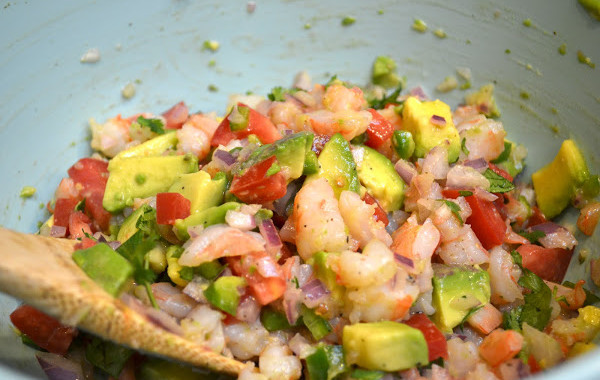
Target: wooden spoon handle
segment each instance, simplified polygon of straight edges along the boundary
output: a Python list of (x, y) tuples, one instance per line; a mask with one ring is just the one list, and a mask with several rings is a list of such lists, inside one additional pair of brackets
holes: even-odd
[(238, 374), (245, 364), (218, 354), (205, 347), (166, 331), (149, 322), (145, 317), (127, 307), (124, 303), (108, 294), (91, 280), (75, 263), (71, 258), (76, 241), (20, 233), (0, 227), (0, 291), (11, 295), (57, 318), (63, 323), (83, 329), (109, 340), (140, 350), (229, 374)]

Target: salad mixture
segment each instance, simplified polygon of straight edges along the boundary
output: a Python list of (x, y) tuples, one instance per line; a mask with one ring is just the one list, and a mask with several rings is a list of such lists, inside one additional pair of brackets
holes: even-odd
[[(53, 216), (39, 228), (42, 235), (80, 240), (72, 259), (106, 291), (141, 313), (151, 313), (158, 326), (246, 364), (238, 379), (517, 379), (549, 368), (596, 347), (591, 341), (600, 329), (600, 309), (592, 305), (599, 299), (587, 290), (584, 282), (562, 282), (577, 243), (575, 226), (565, 227), (550, 221), (571, 204), (581, 210), (577, 226), (584, 235), (591, 235), (600, 215), (598, 176), (591, 175), (576, 142), (565, 139), (554, 160), (527, 179), (520, 176), (525, 164), (526, 148), (508, 139), (489, 84), (467, 96), (464, 104), (453, 110), (443, 101), (429, 99), (419, 87), (405, 92), (389, 58), (380, 56), (374, 63), (372, 84), (361, 88), (333, 77), (327, 84), (312, 84), (307, 74), (298, 75), (292, 88), (275, 87), (267, 98), (255, 95), (234, 96), (225, 115), (190, 113), (183, 101), (160, 115), (145, 113), (127, 117), (117, 116), (103, 123), (90, 120), (94, 154), (73, 164), (47, 207)], [(194, 379), (201, 375), (188, 368), (151, 358), (68, 327), (29, 306), (21, 306), (10, 317), (26, 343), (48, 352), (38, 355), (41, 364), (61, 358), (87, 377), (95, 371), (122, 379)], [(592, 260), (592, 277), (597, 279), (599, 266)]]

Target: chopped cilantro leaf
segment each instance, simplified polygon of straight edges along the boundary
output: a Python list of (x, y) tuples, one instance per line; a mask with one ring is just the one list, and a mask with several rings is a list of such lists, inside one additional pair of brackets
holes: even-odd
[(83, 212), (85, 211), (86, 199), (84, 198), (79, 202), (77, 203), (74, 209), (74, 211), (79, 211)]
[(518, 234), (524, 237), (528, 240), (533, 244), (537, 244), (539, 241), (539, 239), (545, 237), (546, 235), (543, 231), (537, 230), (533, 230), (529, 232), (528, 231), (524, 231), (518, 232)]
[(474, 195), (472, 191), (463, 190), (459, 190), (459, 195), (465, 197)]
[(462, 138), (461, 143), (461, 150), (465, 155), (469, 155), (469, 150), (466, 146), (466, 138)]
[(485, 178), (487, 178), (490, 183), (490, 187), (487, 191), (494, 193), (502, 193), (511, 191), (515, 188), (514, 184), (503, 177), (496, 173), (492, 170), (488, 168), (483, 174)]
[(136, 121), (140, 126), (149, 128), (151, 131), (155, 133), (160, 135), (165, 133), (163, 121), (160, 119), (148, 119), (141, 116), (139, 116)]
[(438, 199), (441, 201), (447, 206), (448, 206), (451, 211), (457, 218), (460, 221), (461, 225), (465, 223), (460, 215), (460, 213), (461, 209), (459, 205), (452, 201), (444, 199)]
[(282, 102), (286, 100), (285, 95), (288, 94), (292, 94), (298, 91), (299, 90), (294, 88), (290, 89), (286, 89), (280, 86), (276, 86), (278, 87), (274, 87), (268, 95), (269, 100), (274, 101), (280, 101)]
[(396, 89), (391, 93), (390, 94), (385, 96), (381, 99), (373, 99), (369, 104), (371, 108), (376, 109), (383, 109), (388, 103), (396, 104), (398, 103), (397, 99), (401, 92), (403, 88), (403, 84), (401, 81), (400, 83)]
[(504, 149), (502, 153), (495, 159), (491, 161), (491, 162), (495, 164), (503, 162), (507, 160), (510, 156), (510, 155), (512, 148), (512, 143), (505, 141), (504, 144)]
[(278, 164), (277, 162), (273, 162), (273, 163), (270, 167), (266, 172), (266, 177), (269, 177), (279, 172), (280, 172), (281, 168)]

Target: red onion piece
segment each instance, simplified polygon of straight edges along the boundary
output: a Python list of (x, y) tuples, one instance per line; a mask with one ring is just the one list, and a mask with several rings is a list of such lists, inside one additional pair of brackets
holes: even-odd
[(121, 243), (122, 242), (116, 241), (111, 241), (107, 243), (113, 250), (117, 250), (120, 247)]
[(301, 289), (304, 294), (304, 304), (310, 308), (314, 308), (318, 306), (322, 301), (325, 298), (331, 293), (319, 279), (314, 279), (303, 285)]
[(222, 149), (216, 149), (213, 155), (213, 159), (217, 158), (218, 159), (223, 162), (226, 166), (230, 166), (234, 164), (236, 162), (236, 158), (230, 153), (229, 152)]
[(395, 253), (394, 252), (394, 257), (396, 261), (412, 269), (413, 267), (414, 269), (414, 264), (413, 260), (402, 255)]
[(49, 380), (78, 380), (84, 378), (81, 365), (62, 356), (55, 354), (44, 352), (36, 352), (36, 358), (42, 369), (45, 373)]
[(429, 173), (433, 175), (435, 180), (445, 179), (447, 174), (449, 170), (448, 157), (448, 152), (446, 148), (442, 145), (438, 145), (431, 149), (427, 154), (424, 159), (422, 163), (422, 173)]
[(275, 261), (273, 257), (268, 255), (264, 255), (257, 259), (250, 257), (246, 259), (250, 261), (255, 260), (254, 264), (256, 265), (257, 270), (259, 274), (266, 278), (276, 277), (280, 277), (281, 274)]
[(272, 220), (270, 219), (264, 219), (259, 225), (259, 230), (265, 241), (265, 247), (267, 252), (271, 257), (275, 257), (278, 252), (282, 247), (282, 243), (277, 230)]
[(441, 127), (444, 127), (446, 124), (446, 120), (444, 117), (437, 115), (432, 115), (432, 116), (430, 119), (431, 124)]
[(541, 231), (545, 233), (545, 236), (538, 239), (539, 243), (546, 248), (560, 248), (569, 250), (573, 248), (577, 245), (577, 241), (571, 232), (562, 226), (552, 222), (546, 222), (530, 227), (530, 229), (534, 231)]
[(480, 172), (481, 173), (485, 171), (488, 167), (488, 162), (483, 158), (476, 158), (478, 159), (470, 160), (465, 160), (463, 163), (464, 166), (467, 166), (472, 168)]
[(289, 202), (295, 198), (295, 196), (300, 189), (304, 181), (304, 178), (298, 178), (287, 185), (286, 193), (283, 197), (273, 201), (273, 211), (278, 215), (283, 216), (287, 216), (286, 211)]
[(486, 188), (489, 186), (489, 182), (483, 175), (473, 168), (466, 166), (457, 164), (452, 167), (447, 174), (446, 183), (447, 186), (452, 188), (467, 189), (476, 188), (474, 187)]
[(544, 222), (530, 227), (531, 230), (544, 232), (546, 235), (551, 234), (556, 232), (563, 227), (556, 223), (552, 222)]
[(236, 319), (252, 324), (257, 320), (260, 313), (260, 306), (256, 300), (253, 296), (247, 296), (242, 299), (237, 308), (236, 313)]
[(397, 172), (406, 184), (410, 185), (412, 178), (418, 174), (416, 169), (413, 164), (408, 161), (401, 159), (399, 159), (396, 163), (394, 167)]
[(50, 236), (52, 237), (59, 238), (63, 238), (66, 236), (67, 228), (63, 226), (52, 225), (50, 232)]
[(283, 305), (287, 320), (292, 326), (296, 323), (300, 315), (300, 304), (303, 297), (303, 294), (301, 290), (293, 287), (287, 289), (284, 295)]
[(313, 141), (313, 143), (311, 149), (316, 153), (317, 157), (321, 152), (325, 144), (329, 141), (330, 137), (330, 136), (327, 135), (315, 134)]

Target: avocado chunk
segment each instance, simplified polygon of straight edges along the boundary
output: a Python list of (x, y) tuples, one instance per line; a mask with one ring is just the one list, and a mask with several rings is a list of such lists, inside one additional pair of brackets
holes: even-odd
[(176, 147), (178, 140), (175, 131), (171, 131), (153, 138), (140, 144), (120, 152), (112, 160), (117, 160), (125, 158), (160, 156), (167, 151)]
[(477, 91), (469, 94), (465, 96), (465, 100), (466, 104), (471, 106), (475, 106), (479, 112), (483, 114), (487, 117), (495, 118), (500, 117), (500, 112), (497, 106), (494, 95), (494, 85), (490, 83), (483, 86)]
[(243, 277), (231, 276), (222, 276), (209, 285), (207, 289), (204, 290), (204, 294), (208, 302), (214, 306), (228, 313), (233, 316), (235, 316), (240, 299), (240, 288), (244, 288), (246, 285), (246, 281)]
[(364, 146), (357, 146), (353, 156), (362, 158), (362, 160), (357, 159), (357, 171), (360, 182), (366, 187), (368, 193), (373, 196), (386, 212), (396, 211), (402, 206), (405, 186), (404, 182), (396, 171), (391, 161), (386, 157), (374, 149)]
[(355, 161), (351, 152), (349, 143), (345, 140), (341, 134), (335, 133), (325, 145), (318, 158), (319, 168), (318, 173), (308, 176), (305, 181), (311, 181), (320, 178), (325, 178), (332, 188), (336, 197), (338, 199), (342, 191), (347, 190), (353, 191), (358, 193), (360, 189), (360, 183), (358, 177)]
[(146, 213), (152, 212), (153, 210), (149, 205), (144, 204), (127, 217), (122, 224), (117, 235), (117, 240), (122, 243), (126, 241), (138, 231), (137, 224), (138, 221), (141, 216)]
[(227, 185), (227, 181), (226, 176), (217, 174), (212, 180), (210, 174), (205, 171), (198, 171), (198, 172), (187, 174), (180, 174), (167, 192), (174, 192), (179, 193), (189, 200), (191, 204), (190, 210), (192, 215), (211, 207), (217, 206), (222, 202)]
[(333, 256), (339, 256), (339, 253), (330, 253), (323, 251), (319, 251), (312, 256), (308, 261), (308, 262), (313, 268), (316, 278), (322, 282), (331, 293), (332, 298), (338, 306), (342, 306), (343, 302), (344, 290), (343, 286), (337, 283), (337, 275), (328, 261), (329, 258)]
[(421, 331), (405, 324), (389, 321), (371, 323), (360, 323), (352, 325), (346, 325), (343, 330), (343, 347), (347, 365), (355, 364), (366, 369), (388, 371), (398, 371), (408, 369), (418, 365), (428, 364), (428, 349), (426, 341)]
[(305, 162), (311, 150), (314, 135), (309, 132), (300, 132), (288, 135), (278, 140), (271, 144), (265, 144), (256, 149), (242, 166), (242, 170), (248, 168), (257, 163), (261, 162), (275, 154), (279, 166), (288, 173), (288, 182), (300, 177), (303, 174)]
[(181, 174), (192, 173), (198, 171), (198, 163), (197, 158), (191, 155), (178, 155), (174, 156), (142, 157), (125, 158), (117, 160), (111, 160), (108, 166), (109, 174), (102, 205), (108, 212), (117, 212), (128, 206), (132, 206), (134, 198), (143, 198), (155, 195), (160, 192), (166, 192), (173, 183)]
[(434, 273), (432, 303), (436, 311), (433, 317), (435, 324), (444, 332), (451, 332), (452, 328), (459, 325), (472, 308), (489, 303), (491, 293), (489, 275), (486, 271), (467, 266), (451, 266), (440, 264), (433, 264)]
[(576, 144), (573, 140), (568, 139), (563, 142), (558, 152), (553, 161), (533, 174), (532, 177), (533, 186), (535, 191), (537, 204), (539, 208), (546, 217), (550, 219), (561, 213), (569, 204), (574, 195), (576, 190), (581, 187), (590, 176), (584, 156)]
[(86, 249), (75, 251), (72, 256), (76, 264), (93, 280), (108, 293), (116, 297), (120, 293), (124, 286), (132, 277), (134, 270), (132, 266), (127, 260), (105, 243), (100, 243)]
[(228, 202), (219, 206), (211, 207), (191, 215), (185, 219), (179, 219), (175, 221), (174, 227), (174, 231), (177, 237), (182, 241), (189, 239), (189, 235), (187, 231), (188, 227), (199, 225), (206, 227), (216, 224), (225, 223), (225, 217), (228, 210), (239, 210), (242, 204), (235, 202)]
[[(414, 155), (419, 158), (423, 157), (433, 148), (439, 145), (446, 145), (448, 152), (448, 161), (451, 163), (456, 161), (459, 155), (461, 146), (459, 134), (454, 124), (450, 107), (445, 103), (439, 100), (422, 102), (414, 97), (410, 97), (405, 101), (402, 113), (403, 121), (403, 129), (411, 133), (413, 137), (415, 145)], [(431, 119), (434, 117), (439, 121), (434, 124)]]

